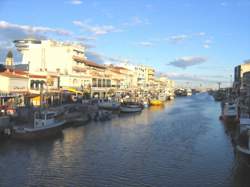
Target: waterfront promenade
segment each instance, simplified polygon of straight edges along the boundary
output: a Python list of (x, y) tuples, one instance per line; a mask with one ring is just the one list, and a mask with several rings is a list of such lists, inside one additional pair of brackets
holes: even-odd
[(19, 142), (11, 139), (0, 142), (0, 186), (6, 187), (17, 186), (136, 186), (176, 186), (180, 187), (193, 186), (211, 187), (220, 186), (244, 186), (250, 182), (250, 170), (245, 164), (241, 164), (242, 159), (236, 156), (231, 142), (230, 131), (218, 119), (220, 112), (220, 104), (214, 101), (212, 97), (205, 93), (186, 97), (182, 97), (172, 101), (166, 102), (165, 107), (150, 107), (137, 114), (115, 116), (111, 121), (101, 122), (92, 122), (86, 125), (74, 128), (68, 128), (64, 130), (62, 135), (46, 140), (26, 142)]

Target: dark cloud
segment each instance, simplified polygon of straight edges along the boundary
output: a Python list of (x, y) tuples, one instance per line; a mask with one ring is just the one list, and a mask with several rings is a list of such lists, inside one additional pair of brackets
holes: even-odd
[(96, 62), (102, 64), (115, 64), (124, 63), (128, 63), (131, 62), (127, 59), (121, 58), (111, 57), (95, 52), (87, 50), (86, 53), (86, 55), (88, 59)]
[(177, 58), (177, 59), (173, 61), (166, 65), (176, 66), (175, 67), (186, 69), (185, 68), (196, 65), (201, 64), (207, 61), (207, 58), (203, 57), (195, 56), (187, 56), (189, 57), (185, 57)]

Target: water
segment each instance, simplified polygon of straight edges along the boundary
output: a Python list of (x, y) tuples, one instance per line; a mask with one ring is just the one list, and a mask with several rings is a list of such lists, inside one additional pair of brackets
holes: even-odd
[(13, 140), (1, 141), (0, 146), (0, 186), (68, 186), (113, 186), (117, 187), (122, 186), (148, 187), (169, 186), (185, 187), (190, 186), (200, 187), (233, 186), (250, 186), (250, 170), (248, 166), (240, 161), (242, 157), (236, 156), (231, 141), (231, 130), (226, 128), (218, 119), (220, 112), (220, 104), (215, 102), (208, 94), (200, 94), (190, 97), (178, 98), (172, 102), (168, 102), (164, 108), (152, 107), (137, 115), (122, 115), (104, 123), (93, 123), (75, 128), (64, 129), (62, 136), (44, 141), (19, 142)]

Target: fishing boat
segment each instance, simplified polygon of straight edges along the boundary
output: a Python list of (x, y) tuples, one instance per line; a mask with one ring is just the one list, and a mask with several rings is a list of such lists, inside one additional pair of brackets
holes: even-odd
[(62, 128), (63, 124), (64, 126), (65, 121), (57, 118), (57, 113), (53, 111), (42, 111), (44, 112), (39, 112), (35, 113), (33, 127), (27, 128), (29, 127), (14, 127), (12, 136), (14, 137), (12, 138), (23, 139), (35, 139), (50, 136), (54, 135), (61, 132)]
[(143, 108), (141, 104), (136, 103), (132, 102), (128, 102), (130, 103), (123, 103), (120, 107), (120, 112), (127, 113), (141, 112)]
[(150, 100), (150, 105), (155, 106), (160, 106), (164, 104), (164, 102), (158, 99), (154, 99)]
[(112, 110), (116, 110), (119, 109), (120, 105), (120, 103), (113, 100), (100, 100), (98, 103), (98, 107), (102, 109)]
[(222, 110), (222, 119), (226, 122), (237, 122), (237, 108), (235, 104), (233, 103), (225, 103)]

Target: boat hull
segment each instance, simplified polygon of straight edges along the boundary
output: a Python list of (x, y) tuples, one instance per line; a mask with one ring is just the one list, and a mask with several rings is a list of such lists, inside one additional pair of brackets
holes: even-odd
[(164, 102), (159, 100), (151, 100), (150, 103), (150, 105), (157, 106), (159, 106), (163, 105)]
[(133, 107), (121, 106), (120, 108), (120, 112), (126, 113), (130, 113), (141, 112), (142, 111), (142, 107)]
[(23, 130), (23, 131), (14, 130), (13, 135), (12, 133), (12, 138), (17, 139), (29, 140), (30, 139), (40, 139), (57, 135), (61, 133), (62, 133), (62, 128), (65, 123), (66, 122), (58, 122), (60, 123), (56, 126), (55, 126), (48, 128), (36, 130), (30, 131)]
[(250, 149), (242, 147), (243, 146), (237, 145), (236, 147), (237, 151), (245, 155), (250, 156)]
[(115, 110), (119, 109), (120, 105), (119, 103), (99, 103), (98, 106), (99, 108), (109, 110)]
[(236, 115), (223, 115), (223, 117), (222, 117), (224, 122), (229, 123), (237, 123), (238, 121), (238, 120)]

